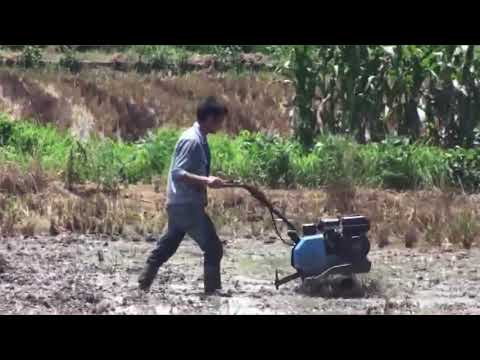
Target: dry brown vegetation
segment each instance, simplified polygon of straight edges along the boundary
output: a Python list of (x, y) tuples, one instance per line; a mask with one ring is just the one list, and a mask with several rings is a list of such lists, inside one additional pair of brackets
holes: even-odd
[[(19, 233), (28, 236), (48, 233), (54, 236), (65, 231), (89, 234), (105, 234), (138, 240), (147, 235), (161, 233), (165, 224), (163, 183), (156, 186), (146, 185), (131, 186), (123, 189), (116, 195), (101, 193), (95, 185), (76, 186), (72, 191), (66, 190), (63, 184), (56, 181), (46, 184), (45, 177), (38, 169), (36, 175), (32, 170), (25, 172), (11, 166), (1, 169), (2, 179), (0, 190), (0, 235), (9, 236)], [(362, 214), (368, 217), (372, 222), (371, 239), (380, 247), (402, 243), (408, 248), (421, 245), (470, 247), (480, 239), (480, 229), (476, 221), (480, 213), (477, 195), (448, 194), (443, 192), (428, 191), (397, 193), (399, 192), (362, 189), (337, 189), (327, 188), (318, 190), (266, 191), (268, 196), (278, 208), (299, 225), (318, 221), (321, 217), (343, 215), (350, 213)], [(226, 189), (211, 192), (209, 211), (221, 233), (233, 236), (252, 236), (269, 242), (273, 231), (269, 212), (243, 190)]]
[(227, 130), (231, 135), (243, 130), (257, 131), (262, 130), (285, 133), (289, 131), (288, 104), (292, 102), (293, 90), (291, 86), (280, 81), (262, 80), (257, 76), (243, 76), (239, 78), (233, 78), (227, 75), (212, 75), (200, 72), (178, 77), (171, 77), (163, 75), (142, 75), (135, 73), (122, 73), (111, 71), (85, 71), (76, 76), (67, 73), (48, 71), (22, 71), (4, 68), (0, 73), (0, 110), (11, 114), (16, 118), (34, 118), (43, 123), (52, 122), (62, 129), (69, 129), (81, 136), (95, 132), (108, 136), (118, 136), (128, 140), (138, 139), (146, 134), (148, 130), (164, 126), (181, 127), (190, 125), (195, 116), (195, 110), (199, 100), (210, 95), (221, 96), (229, 104), (230, 114)]
[(9, 163), (4, 163), (0, 164), (0, 193), (4, 193), (18, 195), (22, 195), (30, 193), (37, 193), (45, 188), (48, 182), (48, 178), (38, 162), (33, 161), (29, 168), (25, 171), (15, 164)]

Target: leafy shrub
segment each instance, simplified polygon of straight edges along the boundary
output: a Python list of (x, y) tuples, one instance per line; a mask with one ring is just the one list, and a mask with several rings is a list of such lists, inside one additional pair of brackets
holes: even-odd
[[(210, 143), (213, 159), (212, 172), (231, 179), (239, 179), (273, 187), (344, 185), (381, 186), (400, 190), (452, 186), (470, 191), (479, 191), (480, 177), (480, 149), (468, 149), (457, 148), (449, 150), (418, 144), (410, 144), (403, 139), (390, 138), (381, 143), (360, 145), (348, 137), (324, 136), (318, 138), (312, 150), (307, 152), (298, 142), (258, 133), (242, 132), (239, 136), (232, 138), (222, 134), (211, 136)], [(29, 122), (17, 121), (11, 122), (4, 115), (0, 120), (0, 160), (27, 164), (35, 157), (46, 170), (63, 170), (66, 174), (70, 173), (75, 181), (93, 181), (111, 190), (123, 183), (151, 182), (154, 177), (167, 176), (174, 148), (180, 134), (180, 130), (160, 129), (138, 143), (133, 143), (93, 138), (82, 144), (85, 154), (80, 153), (80, 146), (69, 134), (62, 134), (50, 126), (39, 126)]]
[(79, 60), (77, 58), (73, 49), (69, 48), (68, 48), (64, 50), (64, 54), (59, 63), (60, 66), (67, 69), (71, 72), (74, 73), (78, 73), (81, 69), (81, 64)]
[(28, 45), (30, 46), (25, 46), (22, 50), (21, 58), (20, 63), (26, 68), (32, 68), (40, 66), (40, 65), (42, 61), (42, 55), (41, 48), (38, 46), (32, 46)]
[(449, 176), (455, 185), (468, 191), (476, 192), (476, 191), (480, 190), (480, 148), (472, 149), (463, 149), (458, 147), (445, 153), (448, 162)]
[(140, 72), (161, 71), (168, 70), (174, 72), (178, 70), (180, 71), (184, 70), (188, 59), (189, 53), (183, 49), (162, 45), (150, 45), (148, 46), (142, 46), (137, 49), (137, 51), (141, 57), (141, 61), (137, 64), (137, 68)]
[(4, 121), (1, 121), (1, 117), (0, 120), (0, 146), (4, 146), (8, 144), (13, 133), (13, 128), (14, 128), (12, 123)]
[(74, 184), (83, 182), (87, 177), (86, 173), (88, 161), (87, 151), (86, 151), (84, 146), (79, 142), (75, 142), (70, 148), (68, 158), (65, 167), (65, 172), (64, 176), (65, 186), (69, 189), (73, 188)]

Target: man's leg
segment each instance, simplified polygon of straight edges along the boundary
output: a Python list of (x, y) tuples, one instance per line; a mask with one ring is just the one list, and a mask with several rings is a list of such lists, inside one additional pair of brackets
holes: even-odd
[(204, 285), (205, 293), (210, 294), (221, 289), (221, 262), (223, 255), (223, 246), (216, 232), (215, 226), (207, 214), (203, 210), (197, 218), (194, 225), (186, 232), (198, 243), (204, 254)]
[(223, 257), (223, 246), (216, 232), (215, 226), (208, 215), (206, 215), (206, 220), (208, 224), (209, 230), (212, 234), (207, 243), (206, 249), (204, 255), (204, 271), (206, 275), (205, 288), (207, 293), (212, 292), (216, 290), (220, 290), (222, 288), (221, 277), (221, 261)]
[(151, 253), (147, 260), (147, 263), (139, 279), (139, 285), (141, 290), (145, 291), (149, 290), (158, 272), (159, 268), (173, 256), (177, 250), (186, 233), (175, 227), (169, 222), (167, 233), (160, 238), (155, 248)]

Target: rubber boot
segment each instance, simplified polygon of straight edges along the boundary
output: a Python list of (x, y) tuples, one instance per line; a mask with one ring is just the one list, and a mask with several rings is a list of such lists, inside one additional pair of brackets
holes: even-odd
[(154, 280), (158, 272), (159, 268), (158, 266), (155, 266), (151, 264), (147, 264), (141, 274), (138, 281), (140, 290), (147, 292), (149, 291)]
[(224, 297), (231, 297), (231, 291), (226, 292), (222, 290), (221, 277), (220, 267), (204, 266), (204, 285), (205, 295), (209, 296), (214, 295)]

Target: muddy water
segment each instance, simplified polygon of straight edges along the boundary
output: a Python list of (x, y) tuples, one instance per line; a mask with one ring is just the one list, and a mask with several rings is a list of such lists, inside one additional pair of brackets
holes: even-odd
[(277, 267), (283, 274), (289, 274), (290, 249), (281, 243), (265, 244), (262, 240), (242, 239), (228, 241), (225, 250), (223, 277), (225, 288), (231, 291), (231, 297), (207, 298), (202, 297), (202, 254), (191, 241), (185, 241), (174, 258), (162, 268), (151, 292), (145, 295), (136, 290), (136, 280), (152, 244), (121, 239), (67, 235), (57, 237), (17, 238), (0, 240), (0, 252), (8, 265), (0, 268), (0, 314), (210, 314), (233, 315), (278, 314), (372, 314), (480, 314), (480, 250), (444, 252), (440, 250), (374, 249), (370, 255), (373, 265), (372, 273), (356, 278), (354, 286), (358, 291), (346, 293), (333, 291), (331, 284), (313, 282), (302, 285), (297, 281), (287, 284), (277, 291), (272, 284)]

